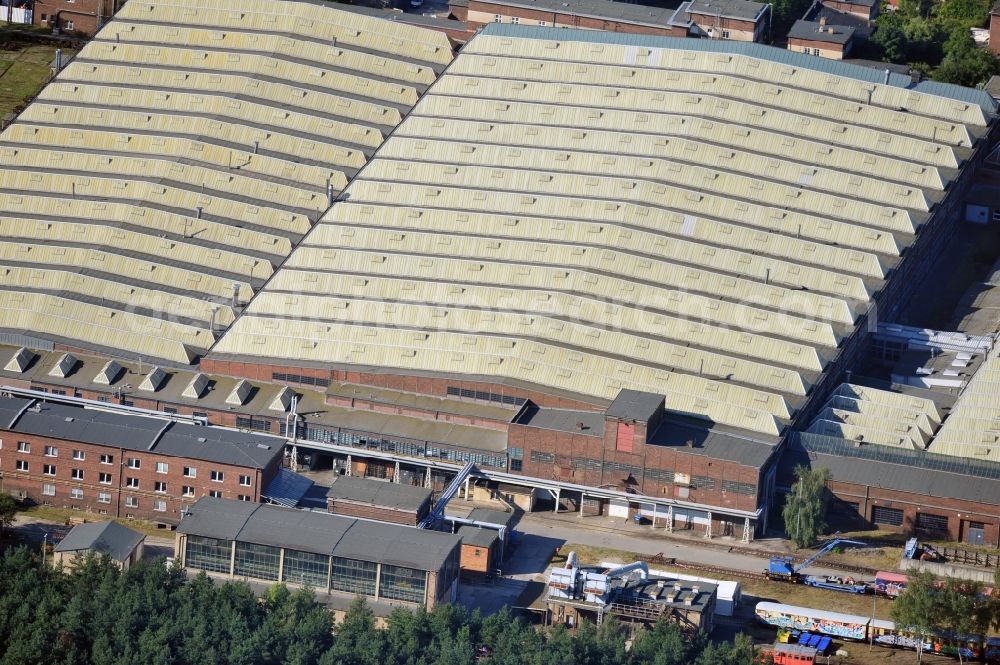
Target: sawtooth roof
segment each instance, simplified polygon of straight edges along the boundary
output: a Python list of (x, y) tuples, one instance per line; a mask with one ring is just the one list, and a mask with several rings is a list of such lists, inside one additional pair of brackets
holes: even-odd
[(862, 68), (817, 64), (816, 59), (763, 45), (490, 25), (471, 40), (212, 351), (218, 356), (382, 367), (385, 371), (457, 373), (525, 381), (609, 401), (625, 389), (664, 395), (668, 411), (770, 436), (780, 434), (905, 250), (992, 119), (993, 103), (985, 94), (940, 85), (932, 90)]
[(237, 10), (228, 0), (138, 1), (126, 3), (0, 136), (0, 262), (0, 329), (123, 357), (144, 357), (177, 366), (187, 365), (205, 353), (234, 318), (237, 306), (247, 303), (382, 142), (451, 59), (451, 47), (445, 34), (336, 9), (330, 2), (240, 0)]

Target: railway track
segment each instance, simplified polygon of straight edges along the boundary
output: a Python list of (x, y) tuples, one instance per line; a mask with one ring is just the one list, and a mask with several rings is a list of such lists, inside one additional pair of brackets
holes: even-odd
[[(764, 581), (770, 578), (763, 572), (753, 572), (680, 560), (662, 555), (653, 555), (651, 556), (639, 556), (637, 559), (651, 565), (663, 565), (688, 570), (697, 571), (729, 578), (751, 579)], [(866, 567), (837, 564), (825, 567), (848, 573), (874, 577), (878, 570)]]

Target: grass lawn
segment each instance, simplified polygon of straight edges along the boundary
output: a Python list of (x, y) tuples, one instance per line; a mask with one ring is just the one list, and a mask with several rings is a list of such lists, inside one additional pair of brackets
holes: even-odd
[[(56, 47), (43, 45), (20, 45), (19, 50), (7, 51), (0, 51), (0, 118), (24, 104), (26, 100), (38, 93), (48, 79), (50, 71), (49, 66), (55, 56)], [(65, 61), (75, 52), (70, 49), (63, 49)]]
[[(94, 522), (108, 520), (108, 516), (76, 510), (56, 508), (48, 506), (37, 505), (18, 511), (19, 514), (45, 521), (61, 523), (66, 523), (70, 520), (85, 520), (89, 522)], [(173, 532), (168, 529), (158, 528), (155, 524), (140, 520), (115, 519), (121, 524), (146, 535), (164, 538), (173, 538)]]

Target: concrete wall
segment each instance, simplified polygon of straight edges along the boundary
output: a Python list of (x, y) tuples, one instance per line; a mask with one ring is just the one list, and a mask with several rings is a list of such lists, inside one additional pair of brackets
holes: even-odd
[(841, 60), (850, 52), (852, 45), (852, 40), (843, 45), (826, 42), (793, 38), (789, 38), (787, 48), (787, 50), (813, 55), (817, 55), (816, 50), (819, 50), (818, 56), (826, 59)]
[(953, 578), (977, 581), (990, 585), (994, 583), (994, 568), (978, 568), (950, 563), (938, 563), (908, 559), (902, 559), (898, 567), (902, 571), (927, 571), (938, 577), (945, 578)]

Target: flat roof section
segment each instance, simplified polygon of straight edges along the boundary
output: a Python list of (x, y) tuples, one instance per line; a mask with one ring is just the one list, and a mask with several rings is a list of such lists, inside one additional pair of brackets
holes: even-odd
[(509, 526), (516, 519), (516, 514), (511, 512), (481, 507), (476, 507), (468, 514), (467, 519), (479, 522)]
[(768, 6), (767, 4), (743, 0), (693, 0), (687, 7), (687, 12), (740, 20), (756, 20)]
[(350, 476), (339, 476), (332, 484), (325, 496), (335, 502), (344, 501), (399, 510), (410, 510), (415, 511), (433, 495), (430, 489), (397, 483), (385, 482)]
[(178, 531), (184, 534), (254, 543), (320, 554), (406, 567), (433, 572), (439, 570), (461, 539), (456, 535), (346, 517), (318, 511), (307, 511), (203, 496), (193, 505), (178, 527)]
[(666, 27), (670, 25), (676, 9), (683, 3), (669, 0), (662, 5), (650, 6), (617, 2), (613, 0), (478, 0), (479, 4), (489, 4), (545, 11), (562, 14), (660, 27)]
[(605, 418), (603, 413), (585, 411), (549, 408), (542, 408), (533, 404), (526, 407), (513, 424), (531, 427), (572, 433), (586, 436), (603, 437)]
[(686, 454), (700, 455), (715, 459), (725, 460), (756, 468), (763, 467), (775, 452), (779, 439), (756, 434), (751, 437), (737, 430), (718, 425), (706, 426), (692, 419), (685, 419), (670, 417), (665, 419), (658, 429), (650, 436), (649, 445), (677, 448)]
[(664, 399), (662, 395), (628, 389), (621, 390), (604, 414), (609, 417), (632, 421), (648, 421), (659, 408), (663, 405)]

